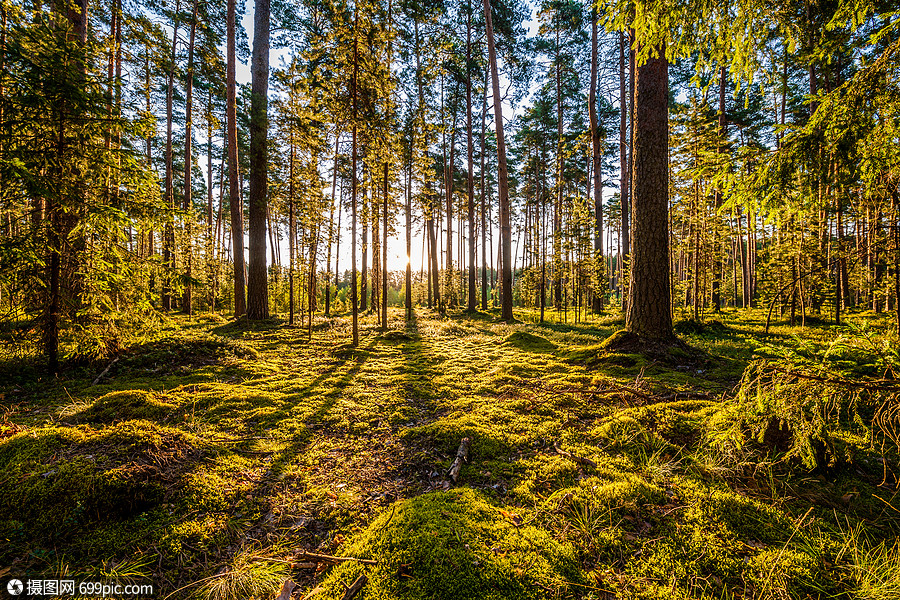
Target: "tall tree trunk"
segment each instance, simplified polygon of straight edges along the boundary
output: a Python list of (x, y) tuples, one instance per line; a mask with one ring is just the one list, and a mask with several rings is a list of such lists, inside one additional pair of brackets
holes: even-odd
[(635, 244), (632, 258), (626, 326), (627, 330), (643, 338), (666, 341), (674, 337), (670, 307), (670, 286), (668, 240), (668, 79), (664, 45), (660, 45), (637, 71), (635, 103), (633, 195), (633, 224)]
[[(382, 292), (381, 305), (382, 329), (387, 330), (388, 283), (388, 267), (387, 263), (388, 249), (388, 225), (389, 213), (388, 206), (389, 200), (388, 193), (389, 183), (388, 179), (389, 175), (389, 167), (386, 160), (383, 166), (384, 190), (383, 219), (382, 252), (382, 263), (381, 267), (382, 275)], [(388, 38), (387, 61), (387, 69), (390, 78), (392, 58), (392, 39), (390, 31), (392, 26), (392, 1), (388, 0), (388, 19), (387, 32)]]
[(618, 279), (622, 281), (623, 257), (627, 250), (627, 243), (626, 239), (628, 232), (625, 224), (627, 220), (627, 207), (630, 203), (629, 188), (630, 179), (628, 158), (629, 152), (627, 117), (628, 107), (630, 103), (627, 99), (625, 71), (625, 57), (626, 53), (625, 32), (619, 31), (619, 51), (620, 119), (619, 142), (620, 168), (620, 227), (622, 234), (619, 240), (619, 246), (617, 260), (617, 270), (620, 271)]
[(194, 60), (194, 51), (198, 13), (198, 0), (194, 0), (188, 49), (185, 114), (185, 145), (184, 158), (185, 162), (182, 210), (186, 212), (187, 227), (184, 253), (185, 251), (187, 275), (182, 300), (182, 310), (189, 315), (193, 314), (192, 290), (192, 225), (191, 221), (192, 197), (191, 193), (192, 179), (192, 131)]
[(561, 74), (559, 32), (559, 24), (557, 24), (555, 34), (556, 38), (555, 57), (555, 73), (557, 112), (556, 174), (556, 183), (553, 219), (553, 294), (554, 304), (558, 310), (562, 303), (563, 273), (562, 245), (563, 177), (564, 166), (563, 149), (563, 104), (561, 82)]
[[(715, 214), (715, 222), (711, 230), (713, 261), (713, 276), (711, 297), (713, 310), (717, 313), (721, 311), (721, 302), (720, 291), (722, 268), (722, 258), (720, 236), (720, 220), (718, 216), (723, 200), (721, 189), (717, 186), (715, 192), (714, 200)], [(726, 134), (726, 117), (725, 113), (726, 103), (726, 70), (725, 66), (720, 66), (718, 125), (718, 133), (719, 141), (717, 145), (717, 153), (721, 157), (725, 154)]]
[(268, 200), (267, 187), (267, 135), (268, 131), (267, 104), (269, 65), (270, 0), (256, 0), (254, 23), (254, 35), (251, 70), (252, 74), (250, 120), (250, 177), (248, 300), (247, 315), (249, 319), (260, 320), (269, 317), (266, 253), (266, 221)]
[(487, 257), (488, 255), (487, 236), (487, 212), (485, 176), (486, 148), (486, 128), (488, 71), (485, 69), (484, 78), (484, 90), (481, 120), (480, 157), (480, 188), (481, 210), (481, 248), (482, 252), (481, 295), (481, 303), (483, 311), (487, 311), (488, 305)]
[[(336, 189), (340, 132), (336, 129), (335, 136), (335, 150), (333, 164), (332, 193), (330, 211), (328, 241), (327, 264), (326, 269), (330, 272), (326, 274), (325, 289), (325, 316), (330, 318), (331, 296), (331, 280), (330, 273), (332, 254), (332, 247), (334, 235), (334, 219), (336, 196)], [(337, 274), (337, 267), (335, 271)]]
[(405, 287), (405, 310), (406, 320), (409, 321), (413, 319), (412, 304), (412, 278), (411, 255), (412, 231), (411, 209), (412, 199), (412, 159), (414, 150), (412, 145), (410, 148), (410, 161), (407, 182), (405, 209), (406, 258)]
[(234, 267), (234, 315), (237, 319), (246, 313), (245, 266), (244, 260), (243, 211), (241, 195), (237, 141), (236, 102), (236, 81), (235, 77), (236, 65), (236, 43), (235, 0), (227, 0), (227, 33), (226, 106), (229, 183), (229, 198), (231, 222), (232, 248)]
[(357, 228), (357, 126), (358, 101), (357, 97), (358, 75), (358, 40), (357, 36), (358, 20), (358, 6), (354, 3), (353, 56), (353, 70), (351, 82), (352, 117), (351, 160), (351, 257), (352, 262), (350, 298), (352, 313), (352, 343), (355, 348), (359, 344), (358, 323), (357, 281), (358, 277), (356, 262), (357, 258), (357, 244), (356, 240)]
[[(289, 250), (288, 273), (289, 295), (289, 325), (294, 325), (295, 321), (295, 290), (294, 283), (296, 226), (294, 207), (295, 185), (295, 175), (294, 171), (295, 155), (294, 128), (290, 125), (289, 134), (289, 156), (288, 173), (289, 177), (288, 186), (288, 224)], [(290, 102), (293, 104), (293, 97)]]
[(602, 142), (596, 110), (596, 95), (598, 68), (598, 20), (597, 10), (592, 10), (592, 36), (591, 69), (589, 97), (589, 115), (591, 132), (594, 205), (594, 254), (595, 268), (599, 271), (598, 286), (594, 291), (593, 310), (598, 313), (603, 309), (603, 295), (605, 291), (605, 272), (603, 254), (603, 216), (602, 193)]
[(454, 291), (453, 275), (454, 271), (453, 264), (453, 227), (452, 223), (453, 217), (453, 198), (455, 155), (456, 111), (454, 107), (451, 123), (449, 159), (445, 169), (446, 216), (447, 220), (446, 241), (447, 239), (445, 277), (445, 297), (448, 307), (456, 307), (456, 295)]
[[(421, 54), (418, 15), (414, 19), (414, 41), (415, 47), (417, 92), (418, 96), (417, 113), (417, 121), (413, 127), (414, 135), (420, 125), (422, 129), (422, 134), (426, 141), (423, 145), (427, 147), (427, 139), (424, 125), (425, 121), (424, 112), (425, 108), (424, 95), (424, 88), (421, 63)], [(407, 195), (406, 218), (407, 258), (406, 293), (406, 317), (409, 321), (413, 318), (412, 307), (411, 272), (411, 201), (412, 195), (409, 189)], [(432, 303), (431, 276), (430, 272), (431, 266), (429, 261), (428, 296), (428, 307), (431, 308)], [(415, 144), (411, 142), (410, 147), (411, 163), (414, 159)], [(423, 229), (423, 241), (428, 239), (428, 231)], [(410, 173), (410, 181), (412, 181), (412, 173)], [(430, 220), (430, 213), (426, 218)]]
[(388, 219), (389, 183), (388, 179), (389, 175), (389, 167), (386, 161), (383, 166), (384, 191), (383, 218), (382, 253), (381, 275), (382, 281), (381, 307), (381, 328), (387, 330), (387, 307), (388, 285), (387, 254), (388, 244)]
[(513, 298), (511, 264), (511, 235), (507, 164), (502, 115), (502, 108), (496, 51), (494, 41), (490, 0), (483, 0), (489, 58), (492, 80), (498, 160), (499, 215), (502, 242), (501, 305), (501, 319), (508, 322), (513, 321)]
[(207, 182), (206, 233), (206, 247), (205, 252), (206, 260), (209, 312), (215, 312), (215, 283), (213, 274), (214, 270), (214, 239), (213, 176), (213, 104), (212, 87), (208, 87), (207, 110)]
[(309, 267), (308, 290), (307, 294), (308, 302), (308, 341), (312, 339), (313, 316), (316, 309), (316, 264), (318, 240), (320, 233), (318, 223), (312, 227), (312, 243), (310, 244)]
[[(635, 128), (635, 97), (636, 63), (635, 34), (634, 29), (629, 29), (629, 82), (628, 105), (628, 165), (627, 172), (629, 184), (628, 199), (621, 204), (623, 249), (622, 253), (623, 263), (623, 286), (629, 286), (630, 267), (632, 210), (634, 201), (634, 189), (633, 184), (634, 180)], [(631, 292), (627, 291), (623, 295), (623, 310), (627, 315), (628, 298)]]
[[(439, 249), (437, 245), (437, 234), (435, 230), (434, 215), (433, 217), (434, 210), (433, 206), (429, 206), (426, 226), (427, 224), (430, 248), (430, 265), (431, 273), (430, 273), (433, 291), (433, 305), (440, 309), (442, 305), (441, 298), (439, 280), (439, 272), (438, 257)], [(429, 196), (429, 201), (433, 203), (433, 198)]]
[[(362, 245), (361, 262), (360, 272), (361, 276), (360, 289), (360, 310), (364, 312), (367, 310), (368, 276), (368, 272), (367, 268), (368, 262), (368, 233), (370, 213), (370, 205), (368, 195), (368, 190), (364, 187), (362, 191), (362, 237), (361, 241)], [(366, 182), (366, 174), (368, 171), (364, 161), (363, 172), (363, 181)]]
[[(475, 241), (475, 234), (476, 230), (475, 215), (473, 159), (472, 92), (472, 86), (471, 77), (466, 76), (467, 128), (467, 144), (468, 174), (467, 183), (468, 205), (469, 239), (467, 307), (468, 311), (473, 312), (477, 310), (476, 285), (476, 271), (475, 262), (476, 258)], [(466, 71), (467, 75), (471, 73), (472, 53), (472, 4), (469, 0), (467, 10), (467, 34), (466, 57)]]
[(172, 311), (172, 280), (175, 270), (174, 231), (174, 211), (175, 207), (174, 192), (173, 153), (173, 94), (179, 22), (180, 0), (176, 0), (171, 50), (167, 81), (166, 104), (166, 128), (167, 126), (165, 157), (165, 195), (166, 203), (171, 213), (167, 218), (164, 239), (164, 263), (167, 273), (163, 279), (164, 283), (162, 299), (162, 308), (166, 311)]

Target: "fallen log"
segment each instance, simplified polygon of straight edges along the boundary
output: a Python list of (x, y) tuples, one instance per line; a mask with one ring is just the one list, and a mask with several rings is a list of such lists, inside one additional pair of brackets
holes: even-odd
[(558, 454), (576, 462), (583, 465), (588, 466), (595, 468), (598, 466), (594, 461), (561, 449), (558, 444), (558, 442), (554, 441), (554, 448), (557, 453)]
[(367, 576), (363, 573), (351, 584), (351, 586), (347, 587), (344, 595), (342, 600), (352, 600), (360, 591), (367, 581)]
[(470, 440), (467, 436), (462, 439), (455, 458), (448, 472), (448, 474), (454, 483), (457, 481), (461, 467), (463, 462), (467, 462)]

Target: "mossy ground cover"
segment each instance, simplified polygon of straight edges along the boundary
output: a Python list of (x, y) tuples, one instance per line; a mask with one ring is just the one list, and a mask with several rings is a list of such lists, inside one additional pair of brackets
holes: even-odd
[[(757, 311), (725, 313), (716, 323), (679, 323), (684, 348), (654, 356), (609, 351), (607, 340), (622, 324), (612, 315), (581, 323), (534, 323), (534, 314), (522, 312), (520, 324), (499, 324), (491, 314), (441, 316), (421, 309), (411, 324), (392, 310), (389, 332), (378, 331), (373, 317), (364, 318), (360, 345), (349, 346), (350, 323), (346, 315), (317, 322), (311, 334), (275, 319), (251, 326), (211, 316), (168, 320), (155, 340), (130, 349), (92, 386), (103, 366), (73, 369), (59, 381), (40, 380), (35, 369), (6, 378), (0, 428), (0, 570), (25, 577), (61, 575), (151, 579), (164, 597), (271, 598), (287, 576), (301, 584), (302, 597), (337, 598), (360, 572), (369, 577), (359, 599), (536, 598), (898, 598), (900, 499), (896, 494), (896, 452), (879, 452), (854, 428), (834, 432), (851, 458), (824, 468), (808, 468), (729, 424), (740, 417), (737, 389), (748, 363), (795, 343), (799, 330), (780, 326), (763, 335), (765, 315)], [(862, 346), (827, 352), (841, 332), (824, 327), (803, 330), (801, 352), (878, 370)], [(375, 560), (375, 565), (351, 561), (333, 567), (301, 568), (303, 551)], [(470, 438), (470, 456), (454, 486), (445, 474), (463, 437)], [(721, 443), (723, 433), (749, 436), (740, 453)]]

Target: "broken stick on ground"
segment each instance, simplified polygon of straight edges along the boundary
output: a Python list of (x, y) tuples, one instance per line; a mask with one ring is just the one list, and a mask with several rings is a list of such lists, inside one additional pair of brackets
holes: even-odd
[(449, 475), (454, 483), (457, 481), (461, 467), (463, 462), (467, 462), (467, 459), (470, 441), (468, 437), (462, 438), (462, 439), (455, 458), (448, 472)]
[(583, 465), (592, 467), (596, 468), (597, 464), (593, 461), (586, 458), (561, 449), (558, 444), (558, 442), (554, 442), (554, 448), (557, 454), (561, 455)]
[(351, 584), (351, 586), (347, 587), (344, 595), (342, 600), (352, 600), (360, 591), (367, 581), (367, 576), (363, 573)]

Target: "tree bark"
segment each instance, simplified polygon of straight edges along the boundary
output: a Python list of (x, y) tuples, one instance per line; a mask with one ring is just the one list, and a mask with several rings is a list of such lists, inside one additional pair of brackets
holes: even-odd
[(270, 0), (256, 0), (254, 23), (254, 34), (251, 71), (252, 71), (250, 119), (250, 175), (249, 238), (248, 299), (247, 313), (248, 319), (259, 320), (269, 318), (266, 254), (266, 220), (268, 199), (267, 172), (267, 135), (268, 131), (267, 106), (269, 63)]
[(638, 68), (636, 80), (634, 139), (633, 206), (633, 230), (635, 242), (630, 271), (629, 298), (626, 316), (626, 329), (642, 338), (660, 341), (668, 341), (674, 338), (670, 308), (670, 284), (668, 240), (668, 83), (665, 47), (661, 45), (653, 50), (646, 63)]
[(511, 264), (511, 236), (507, 162), (503, 126), (501, 96), (493, 31), (490, 0), (483, 0), (489, 58), (492, 80), (498, 160), (499, 215), (502, 243), (501, 278), (501, 319), (508, 322), (513, 320), (513, 304)]

